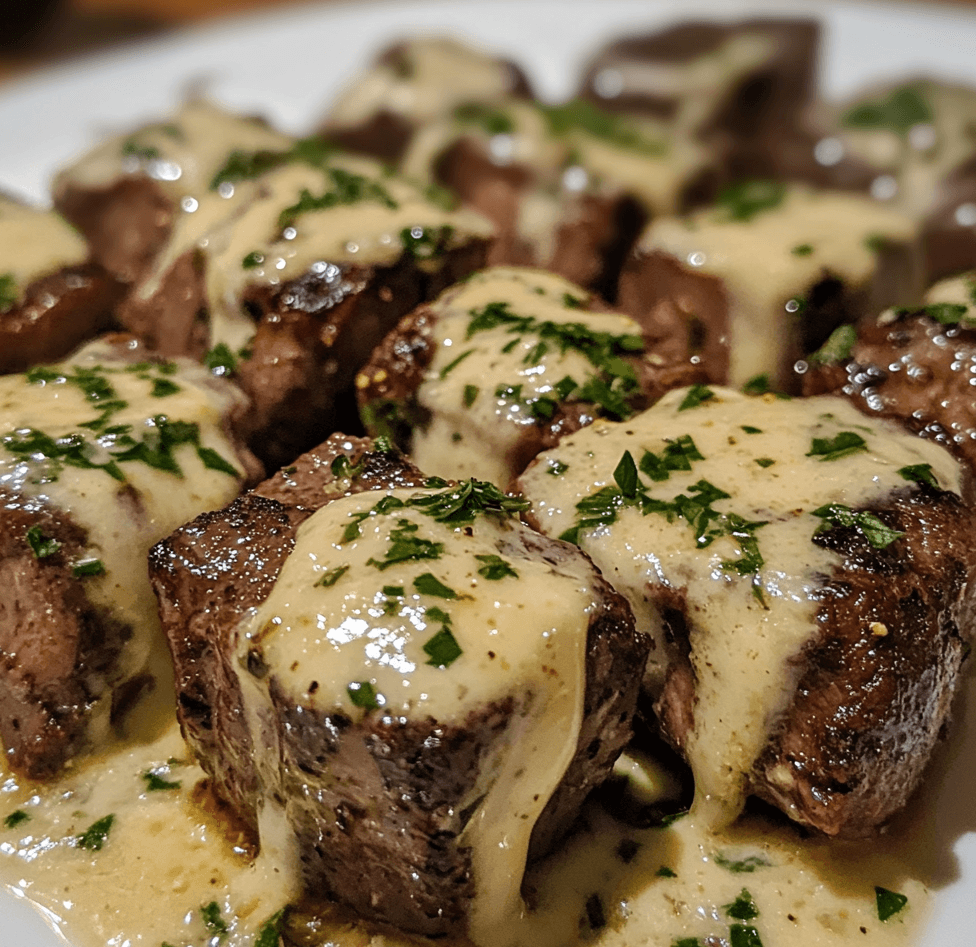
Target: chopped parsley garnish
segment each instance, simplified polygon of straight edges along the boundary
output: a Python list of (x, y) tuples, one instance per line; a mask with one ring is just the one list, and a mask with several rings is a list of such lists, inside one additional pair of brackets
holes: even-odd
[(908, 85), (894, 90), (883, 98), (857, 105), (843, 115), (841, 122), (845, 127), (865, 129), (883, 129), (892, 131), (900, 135), (906, 135), (913, 126), (922, 123), (930, 123), (933, 119), (932, 109), (917, 86)]
[(729, 932), (729, 941), (730, 947), (763, 947), (760, 936), (756, 928), (750, 925), (736, 924), (731, 924)]
[(729, 185), (720, 192), (717, 198), (717, 204), (723, 211), (728, 220), (739, 222), (748, 222), (761, 213), (778, 207), (782, 202), (787, 192), (786, 184), (778, 181), (753, 180)]
[(258, 268), (265, 261), (265, 255), (258, 251), (252, 251), (243, 258), (241, 266), (244, 270)]
[(802, 257), (811, 255), (814, 251), (814, 247), (809, 244), (801, 244), (792, 248), (790, 252), (796, 256)]
[[(423, 651), (428, 655), (429, 659), (426, 663), (431, 666), (440, 667), (448, 667), (462, 655), (463, 651), (447, 625), (430, 638), (423, 646)], [(428, 610), (427, 614), (431, 616), (432, 610)]]
[(229, 931), (229, 927), (226, 921), (222, 917), (220, 908), (216, 900), (201, 906), (200, 911), (201, 918), (205, 926), (210, 934), (222, 939)]
[(754, 459), (754, 463), (755, 463), (762, 468), (767, 468), (775, 464), (775, 460), (771, 458), (767, 457), (759, 457)]
[(12, 273), (0, 274), (0, 312), (4, 312), (10, 309), (17, 303), (19, 296), (17, 291), (15, 279)]
[(333, 148), (319, 139), (309, 138), (298, 141), (289, 149), (281, 152), (269, 150), (252, 151), (234, 150), (228, 156), (224, 164), (216, 173), (210, 183), (210, 190), (217, 190), (221, 184), (253, 179), (288, 163), (302, 162), (313, 167), (320, 167), (333, 152)]
[(487, 513), (513, 515), (527, 510), (530, 504), (527, 500), (509, 496), (491, 483), (471, 479), (458, 485), (434, 494), (416, 496), (407, 501), (407, 505), (420, 510), (437, 521), (453, 525), (466, 525), (472, 523), (477, 515)]
[(372, 565), (381, 571), (403, 562), (415, 560), (435, 560), (440, 558), (444, 549), (444, 544), (415, 536), (419, 526), (407, 519), (399, 519), (397, 527), (390, 532), (391, 543), (384, 560), (371, 559), (367, 560), (367, 565)]
[(919, 307), (899, 307), (894, 309), (894, 313), (898, 317), (909, 315), (923, 315), (943, 325), (955, 325), (962, 322), (968, 325), (976, 323), (976, 318), (968, 315), (969, 307), (963, 304), (938, 302)]
[(809, 357), (809, 362), (821, 365), (843, 362), (850, 359), (857, 340), (857, 333), (854, 325), (842, 325), (835, 329), (820, 348)]
[(385, 700), (381, 695), (377, 693), (371, 682), (367, 681), (349, 683), (347, 687), (347, 692), (352, 702), (355, 706), (369, 710), (370, 709), (378, 709)]
[(621, 148), (654, 157), (661, 157), (667, 153), (667, 145), (663, 141), (649, 138), (637, 125), (623, 116), (604, 111), (584, 99), (576, 99), (561, 105), (539, 106), (548, 123), (550, 132), (556, 136), (564, 136), (575, 131), (581, 131)]
[(279, 947), (281, 940), (281, 926), (285, 912), (284, 908), (273, 915), (261, 926), (254, 942), (254, 947)]
[(316, 587), (332, 588), (350, 568), (348, 564), (345, 564), (331, 569), (322, 574), (322, 575), (315, 584)]
[(405, 228), (400, 231), (400, 239), (406, 254), (415, 260), (428, 260), (433, 259), (442, 254), (454, 232), (454, 228), (448, 225), (436, 227), (424, 227), (416, 226)]
[(904, 479), (938, 488), (939, 484), (933, 472), (930, 464), (924, 464), (908, 465), (901, 468), (896, 472)]
[(640, 470), (654, 481), (661, 482), (668, 480), (672, 471), (690, 471), (692, 467), (692, 462), (705, 459), (698, 449), (690, 435), (681, 435), (667, 443), (662, 453), (658, 455), (646, 449), (640, 460)]
[(206, 468), (235, 477), (239, 476), (239, 471), (216, 451), (212, 449), (204, 447), (197, 447), (196, 453), (203, 464)]
[[(514, 337), (502, 351), (508, 351), (527, 335), (539, 338), (523, 358), (523, 365), (535, 365), (555, 346), (563, 356), (568, 351), (575, 351), (584, 356), (597, 372), (580, 384), (567, 376), (552, 389), (558, 400), (566, 400), (571, 394), (577, 400), (594, 402), (611, 419), (624, 420), (633, 413), (625, 399), (639, 390), (637, 375), (633, 367), (623, 356), (644, 351), (644, 342), (640, 335), (619, 335), (595, 330), (581, 323), (558, 323), (513, 313), (506, 302), (493, 302), (478, 310), (471, 310), (467, 339), (479, 332), (502, 328)], [(552, 417), (558, 402), (553, 397), (541, 396), (526, 403), (536, 418), (547, 419)], [(509, 386), (513, 400), (520, 400), (521, 385)]]
[(466, 384), (464, 387), (462, 400), (465, 407), (467, 408), (471, 407), (481, 391), (478, 385)]
[(72, 573), (75, 578), (91, 577), (105, 574), (106, 570), (102, 560), (95, 558), (90, 558), (75, 562), (72, 566)]
[(749, 425), (743, 425), (739, 427), (746, 433), (751, 435), (754, 434), (759, 434), (764, 433), (762, 429)]
[(160, 151), (155, 146), (140, 145), (135, 138), (129, 138), (122, 144), (121, 153), (123, 157), (129, 157), (136, 158), (142, 161), (154, 161), (160, 158)]
[(747, 889), (743, 888), (740, 893), (732, 903), (723, 906), (723, 910), (726, 915), (740, 921), (746, 921), (751, 920), (759, 916), (759, 911), (751, 895)]
[(430, 572), (421, 575), (413, 580), (413, 586), (418, 593), (446, 599), (450, 600), (458, 598), (458, 594), (439, 580)]
[(224, 343), (219, 343), (204, 355), (203, 363), (214, 375), (229, 376), (235, 374), (238, 364), (238, 356)]
[(882, 887), (875, 886), (877, 912), (879, 920), (883, 922), (887, 920), (904, 909), (908, 902), (908, 898), (903, 894), (891, 891)]
[(835, 461), (854, 454), (868, 451), (867, 444), (863, 437), (852, 431), (842, 431), (832, 438), (812, 438), (811, 447), (805, 456), (810, 457), (818, 457), (821, 462)]
[(337, 480), (344, 479), (353, 479), (357, 477), (364, 471), (366, 458), (365, 453), (357, 464), (353, 465), (348, 455), (344, 454), (338, 454), (332, 461), (330, 465), (330, 470), (332, 474)]
[(442, 380), (457, 366), (467, 358), (474, 353), (475, 349), (469, 349), (459, 355), (440, 371), (439, 378)]
[(475, 559), (483, 563), (477, 570), (479, 575), (489, 580), (496, 581), (508, 577), (518, 578), (518, 573), (506, 560), (495, 554), (475, 555)]
[(164, 378), (152, 379), (151, 395), (154, 397), (165, 397), (177, 393), (181, 390), (180, 386), (168, 379)]
[(613, 473), (614, 480), (623, 496), (630, 499), (635, 498), (639, 484), (639, 479), (636, 465), (630, 451), (625, 451)]
[(743, 385), (742, 389), (743, 393), (752, 396), (758, 396), (773, 392), (773, 390), (769, 375), (766, 372), (750, 379)]
[(656, 872), (656, 877), (671, 878), (676, 878), (677, 874), (674, 870), (667, 866), (662, 865)]
[(12, 829), (31, 819), (29, 814), (23, 810), (17, 809), (6, 816), (4, 820), (4, 828), (8, 829)]
[(748, 856), (742, 859), (736, 859), (726, 855), (721, 852), (716, 852), (713, 856), (715, 863), (721, 867), (733, 873), (752, 873), (760, 868), (770, 867), (771, 863), (763, 856)]
[(152, 770), (148, 770), (142, 774), (142, 778), (146, 781), (147, 792), (174, 790), (181, 788), (182, 783), (178, 780), (167, 780), (157, 772)]
[(96, 821), (83, 833), (75, 837), (76, 846), (89, 851), (99, 851), (103, 848), (115, 819), (114, 815), (110, 814)]
[(703, 384), (695, 384), (688, 389), (687, 393), (678, 408), (679, 412), (700, 406), (701, 404), (714, 398), (716, 393)]
[(569, 465), (559, 460), (549, 460), (547, 463), (546, 473), (552, 476), (560, 476), (568, 470)]
[(864, 238), (864, 246), (873, 253), (881, 253), (889, 243), (888, 238), (881, 234), (870, 234)]
[(328, 167), (323, 170), (331, 180), (332, 187), (315, 196), (304, 187), (297, 202), (281, 211), (278, 220), (278, 226), (283, 229), (294, 224), (297, 217), (303, 214), (371, 201), (378, 203), (391, 210), (397, 210), (399, 205), (382, 185), (376, 181), (338, 167)]
[(34, 554), (35, 558), (40, 559), (46, 558), (57, 552), (61, 547), (61, 543), (54, 538), (45, 536), (42, 531), (40, 525), (35, 524), (28, 529), (26, 533), (26, 540)]
[(455, 121), (463, 125), (474, 125), (490, 136), (501, 134), (512, 134), (515, 130), (515, 125), (510, 115), (499, 109), (480, 103), (465, 103), (455, 109), (453, 115)]
[(825, 532), (832, 527), (843, 527), (854, 528), (861, 532), (871, 545), (878, 549), (883, 549), (905, 534), (888, 526), (876, 515), (867, 511), (856, 512), (849, 507), (839, 504), (827, 504), (812, 511), (812, 514), (824, 520), (813, 535)]

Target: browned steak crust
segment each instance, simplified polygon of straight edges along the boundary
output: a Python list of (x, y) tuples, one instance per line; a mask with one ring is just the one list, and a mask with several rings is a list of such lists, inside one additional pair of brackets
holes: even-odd
[[(372, 713), (356, 724), (339, 712), (319, 717), (299, 708), (273, 683), (270, 692), (275, 712), (263, 719), (269, 738), (280, 746), (287, 817), (299, 845), (307, 895), (337, 901), (374, 923), (430, 936), (463, 933), (473, 889), (469, 852), (455, 843), (471, 811), (462, 812), (460, 803), (473, 786), (485, 751), (508, 725), (515, 706), (509, 697), (471, 713), (463, 723), (442, 724), (432, 719), (403, 720)], [(370, 442), (337, 435), (227, 508), (198, 518), (155, 547), (149, 566), (176, 665), (179, 712), (185, 734), (217, 790), (256, 831), (259, 787), (235, 671), (229, 664), (236, 625), (245, 611), (264, 600), (293, 544), (298, 524), (334, 496), (371, 489), (424, 483), (420, 472), (391, 453), (372, 451)], [(529, 857), (540, 857), (565, 833), (590, 789), (604, 779), (629, 735), (640, 674), (649, 644), (637, 638), (628, 605), (598, 578), (599, 595), (588, 633), (584, 720), (573, 762), (534, 830)], [(537, 554), (554, 563), (577, 551), (539, 536), (525, 539)], [(334, 484), (331, 463), (340, 453), (365, 466), (360, 476)]]

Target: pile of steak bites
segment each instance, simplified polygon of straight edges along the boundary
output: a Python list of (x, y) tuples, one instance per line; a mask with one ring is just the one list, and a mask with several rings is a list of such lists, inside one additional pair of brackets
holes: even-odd
[[(976, 444), (976, 90), (916, 77), (869, 89), (841, 106), (818, 99), (818, 24), (808, 20), (758, 19), (730, 23), (688, 22), (595, 51), (570, 102), (540, 102), (521, 67), (444, 38), (409, 39), (386, 50), (332, 105), (325, 123), (302, 139), (195, 98), (171, 116), (112, 138), (57, 174), (51, 212), (0, 200), (0, 575), (15, 592), (0, 602), (0, 727), (10, 768), (33, 778), (55, 778), (69, 761), (101, 744), (152, 682), (152, 654), (169, 646), (181, 729), (219, 796), (259, 840), (271, 811), (280, 811), (299, 852), (303, 890), (386, 928), (483, 940), (494, 921), (485, 904), (515, 899), (525, 864), (553, 851), (634, 737), (634, 718), (684, 756), (698, 785), (711, 785), (698, 755), (715, 701), (705, 655), (721, 653), (723, 595), (739, 636), (799, 635), (774, 661), (758, 732), (742, 733), (724, 820), (758, 796), (803, 825), (840, 838), (872, 835), (908, 801), (945, 726), (971, 632), (976, 524), (969, 482)], [(528, 800), (509, 887), (498, 887), (491, 823), (520, 779)], [(153, 595), (114, 609), (112, 562), (147, 559)], [(801, 445), (741, 459), (790, 397)], [(779, 527), (803, 527), (811, 556), (784, 578), (772, 550)], [(654, 569), (630, 583), (615, 558), (631, 522), (656, 524), (632, 543)], [(198, 421), (178, 415), (166, 399), (193, 385), (213, 394)], [(480, 595), (513, 612), (484, 638)], [(795, 579), (806, 611), (786, 620), (779, 591)], [(409, 682), (422, 672), (457, 695), (441, 703)], [(710, 458), (702, 450), (710, 417), (732, 418)], [(40, 612), (52, 600), (71, 634), (56, 641)], [(328, 646), (287, 636), (316, 616)], [(364, 647), (357, 667), (337, 663), (359, 636), (388, 643)], [(170, 491), (186, 500), (170, 518), (148, 513)], [(275, 597), (306, 572), (313, 599)], [(600, 454), (630, 424), (634, 448)], [(119, 524), (110, 540), (95, 527), (107, 509)], [(703, 476), (700, 465), (722, 458), (728, 475)], [(143, 384), (137, 401), (120, 393), (129, 375)], [(155, 486), (129, 473), (144, 466), (163, 479)], [(672, 426), (657, 438), (646, 418)]]

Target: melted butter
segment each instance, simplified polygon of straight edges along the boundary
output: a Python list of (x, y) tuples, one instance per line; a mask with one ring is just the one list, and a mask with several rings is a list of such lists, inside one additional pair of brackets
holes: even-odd
[(111, 138), (91, 151), (74, 165), (60, 172), (55, 181), (55, 193), (69, 186), (85, 189), (104, 187), (127, 175), (145, 175), (151, 178), (162, 191), (176, 203), (185, 198), (199, 199), (208, 192), (211, 181), (233, 151), (286, 150), (292, 140), (261, 122), (229, 112), (203, 99), (191, 99), (185, 103), (171, 121), (149, 125), (130, 133)]
[[(0, 485), (39, 507), (50, 506), (69, 514), (88, 534), (87, 554), (102, 561), (105, 574), (83, 578), (88, 598), (134, 630), (113, 670), (109, 688), (125, 681), (152, 664), (154, 670), (169, 665), (157, 619), (157, 605), (147, 576), (146, 559), (150, 546), (201, 512), (223, 506), (239, 493), (244, 477), (207, 468), (191, 443), (174, 447), (172, 456), (183, 472), (176, 474), (136, 460), (119, 464), (124, 483), (102, 470), (65, 465), (52, 473), (47, 461), (10, 452), (0, 442)], [(243, 399), (233, 387), (218, 382), (201, 366), (179, 362), (176, 372), (134, 371), (111, 347), (96, 341), (53, 368), (69, 375), (76, 370), (93, 371), (108, 380), (122, 405), (112, 415), (110, 425), (130, 425), (133, 439), (154, 438), (156, 416), (198, 425), (200, 447), (214, 452), (236, 467), (236, 450), (224, 428), (224, 416)], [(55, 439), (81, 435), (90, 446), (88, 456), (96, 463), (107, 463), (120, 448), (109, 438), (80, 426), (99, 417), (98, 402), (89, 401), (80, 385), (57, 381), (29, 382), (30, 374), (0, 377), (0, 437), (22, 429), (36, 429)], [(159, 398), (150, 393), (157, 380), (179, 389)], [(101, 701), (104, 714), (96, 710), (92, 720), (106, 726), (109, 699)]]
[(63, 267), (83, 263), (88, 257), (87, 247), (82, 237), (55, 212), (38, 210), (0, 195), (0, 276), (10, 275), (18, 291), (22, 291), (32, 280), (59, 270)]
[[(531, 465), (519, 482), (546, 534), (559, 536), (577, 522), (576, 503), (614, 482), (614, 468), (627, 450), (638, 464), (646, 451), (661, 455), (669, 443), (688, 435), (704, 459), (691, 461), (689, 471), (671, 471), (667, 481), (640, 481), (650, 497), (670, 503), (676, 495), (695, 496), (693, 486), (703, 480), (730, 495), (712, 502), (714, 511), (766, 523), (753, 532), (764, 563), (755, 574), (740, 575), (723, 565), (744, 557), (746, 552), (727, 534), (698, 549), (695, 532), (684, 518), (623, 506), (612, 524), (581, 530), (580, 544), (617, 589), (631, 601), (639, 629), (656, 637), (660, 657), (665, 644), (660, 615), (646, 592), (647, 586), (679, 590), (686, 596), (692, 666), (697, 680), (693, 726), (685, 750), (696, 779), (695, 812), (705, 825), (728, 824), (741, 810), (745, 780), (767, 739), (771, 722), (787, 706), (795, 686), (793, 658), (816, 633), (817, 591), (843, 559), (810, 541), (824, 521), (810, 512), (830, 502), (854, 508), (880, 500), (907, 484), (899, 468), (927, 462), (944, 489), (959, 491), (959, 467), (946, 451), (891, 424), (869, 423), (847, 402), (827, 397), (796, 400), (756, 399), (718, 388), (714, 397), (693, 409), (680, 409), (688, 390), (673, 391), (645, 413), (619, 425), (601, 421), (566, 438)], [(814, 437), (831, 440), (844, 430), (862, 435), (868, 449), (826, 462), (810, 453)], [(653, 692), (661, 688), (664, 668), (651, 657), (646, 684)], [(549, 475), (555, 463), (567, 465), (561, 476)], [(759, 428), (761, 433), (746, 433), (742, 425)], [(761, 590), (762, 602), (754, 595), (754, 584)]]
[[(947, 175), (970, 159), (973, 152), (972, 128), (976, 118), (976, 95), (972, 88), (927, 80), (910, 83), (930, 109), (932, 122), (920, 122), (902, 134), (887, 128), (862, 129), (843, 126), (843, 116), (852, 106), (845, 106), (841, 113), (841, 139), (850, 152), (878, 169), (880, 175), (890, 176), (894, 180), (878, 182), (872, 190), (880, 188), (879, 197), (917, 221), (931, 211), (933, 200)], [(860, 101), (874, 101), (886, 98), (890, 91), (886, 90), (863, 97)]]
[[(470, 849), (476, 892), (469, 924), (474, 943), (502, 947), (518, 943), (518, 922), (524, 910), (519, 891), (533, 827), (574, 755), (582, 718), (587, 630), (593, 594), (590, 566), (577, 556), (557, 566), (536, 556), (524, 545), (527, 529), (518, 523), (489, 514), (479, 515), (468, 529), (444, 524), (409, 504), (385, 513), (375, 511), (380, 495), (368, 493), (334, 500), (301, 525), (296, 543), (269, 597), (242, 626), (235, 667), (247, 667), (257, 651), (268, 670), (259, 683), (242, 673), (248, 716), (257, 747), (262, 708), (269, 710), (268, 684), (273, 678), (291, 701), (313, 713), (341, 712), (354, 718), (363, 716), (353, 696), (374, 689), (368, 701), (384, 715), (462, 723), (470, 713), (513, 696), (516, 706), (505, 736), (492, 748), (462, 809), (481, 799), (459, 842)], [(386, 566), (399, 541), (442, 544), (435, 558), (413, 559)], [(280, 763), (276, 747), (259, 752), (264, 797), (273, 797)], [(512, 573), (495, 579), (478, 572), (487, 568), (477, 556), (501, 558)], [(437, 491), (397, 490), (388, 495), (406, 502)], [(447, 652), (432, 647), (447, 631), (456, 644)], [(347, 525), (359, 520), (361, 536), (342, 541)]]
[[(711, 207), (686, 218), (662, 218), (652, 222), (639, 242), (643, 251), (661, 251), (675, 257), (684, 267), (723, 280), (728, 302), (729, 383), (739, 387), (757, 375), (779, 371), (788, 337), (788, 319), (801, 318), (794, 305), (827, 271), (855, 288), (869, 282), (876, 270), (877, 258), (868, 238), (880, 235), (894, 242), (911, 242), (914, 228), (909, 218), (866, 197), (792, 188), (779, 206), (759, 213), (748, 222), (729, 220)], [(812, 246), (813, 252), (801, 255), (791, 252), (796, 246)]]
[(336, 127), (353, 126), (366, 122), (379, 112), (391, 112), (420, 123), (438, 118), (456, 106), (467, 102), (493, 100), (512, 92), (513, 72), (508, 65), (471, 47), (446, 38), (423, 38), (405, 42), (391, 61), (374, 65), (341, 95), (333, 105), (328, 124)]
[[(519, 472), (514, 451), (527, 426), (537, 424), (529, 404), (541, 397), (562, 400), (553, 387), (569, 375), (581, 385), (599, 372), (580, 350), (568, 347), (562, 352), (554, 342), (545, 343), (547, 351), (540, 356), (536, 350), (541, 338), (536, 333), (514, 334), (508, 324), (467, 335), (473, 314), (492, 304), (504, 303), (512, 314), (561, 325), (576, 324), (617, 336), (640, 335), (639, 327), (631, 319), (617, 314), (588, 312), (566, 302), (566, 297), (584, 302), (587, 292), (562, 278), (536, 270), (502, 267), (480, 272), (458, 288), (449, 289), (433, 306), (436, 319), (433, 328), (434, 357), (417, 392), (418, 403), (432, 413), (429, 426), (414, 430), (412, 456), (420, 468), (434, 475), (449, 477), (475, 477), (504, 486)], [(497, 395), (500, 388), (522, 386), (519, 398)]]

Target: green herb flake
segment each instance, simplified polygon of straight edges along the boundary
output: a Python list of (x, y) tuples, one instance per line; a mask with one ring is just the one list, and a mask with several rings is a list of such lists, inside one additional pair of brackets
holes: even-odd
[(518, 578), (518, 573), (506, 560), (495, 554), (475, 555), (475, 559), (483, 563), (478, 569), (478, 574), (488, 580), (497, 581), (507, 577)]
[(36, 524), (28, 529), (26, 533), (26, 540), (34, 554), (35, 558), (42, 559), (49, 557), (57, 552), (61, 547), (61, 543), (55, 539), (44, 535), (40, 526)]
[(315, 583), (315, 587), (331, 588), (336, 584), (349, 569), (349, 565), (345, 564), (331, 569), (325, 572)]
[(0, 312), (5, 312), (12, 308), (17, 302), (19, 298), (15, 279), (12, 273), (0, 274)]
[(80, 560), (72, 564), (72, 571), (73, 577), (78, 578), (96, 576), (105, 574), (106, 570), (102, 560), (95, 558)]
[(777, 462), (773, 459), (768, 457), (759, 457), (754, 459), (754, 463), (755, 463), (762, 468), (767, 468), (775, 464)]
[(883, 234), (869, 234), (863, 241), (866, 249), (873, 253), (878, 254), (885, 250), (890, 241)]
[(752, 873), (761, 868), (770, 867), (771, 863), (763, 856), (748, 856), (742, 859), (735, 859), (721, 852), (716, 852), (713, 856), (715, 863), (721, 867), (733, 873)]
[(115, 815), (111, 814), (96, 821), (83, 833), (75, 837), (76, 846), (88, 851), (100, 851), (104, 846), (115, 819)]
[(281, 939), (281, 927), (285, 912), (284, 908), (270, 917), (260, 928), (254, 942), (254, 947), (279, 947)]
[(674, 870), (667, 866), (662, 865), (656, 872), (656, 877), (669, 878), (676, 878), (677, 874)]
[(880, 921), (885, 922), (905, 908), (908, 902), (908, 896), (877, 886), (875, 888), (877, 912)]
[(361, 175), (336, 167), (326, 167), (325, 172), (331, 180), (331, 187), (316, 196), (307, 189), (303, 188), (296, 203), (282, 210), (278, 219), (278, 226), (283, 229), (293, 225), (298, 217), (304, 214), (367, 202), (373, 202), (391, 210), (399, 209), (399, 205), (382, 185)]
[(717, 204), (722, 210), (726, 219), (737, 222), (749, 222), (758, 214), (777, 208), (786, 196), (787, 188), (785, 183), (776, 181), (753, 180), (730, 185), (724, 188), (717, 197)]
[(204, 355), (203, 365), (215, 375), (226, 376), (234, 375), (238, 366), (238, 359), (230, 348), (224, 343), (218, 343)]
[(812, 438), (811, 447), (805, 456), (810, 457), (816, 457), (822, 462), (835, 461), (854, 454), (868, 451), (867, 444), (863, 437), (852, 431), (842, 431), (832, 438)]
[[(423, 651), (428, 655), (429, 659), (425, 664), (437, 667), (448, 667), (462, 655), (463, 651), (449, 628), (443, 627), (440, 631), (431, 637), (423, 646)], [(428, 610), (427, 614), (431, 616), (432, 610)]]
[(731, 924), (729, 932), (729, 941), (730, 947), (763, 947), (760, 936), (756, 928), (750, 925), (736, 924)]
[(382, 591), (385, 596), (401, 597), (405, 595), (405, 588), (402, 586), (397, 586), (390, 585), (386, 586), (383, 586)]
[(418, 593), (446, 599), (450, 600), (459, 598), (457, 593), (439, 580), (430, 572), (421, 575), (413, 580), (413, 586)]
[(820, 348), (807, 359), (812, 363), (818, 365), (834, 364), (844, 362), (851, 358), (857, 339), (857, 333), (855, 327), (851, 325), (842, 325), (835, 329)]
[(900, 135), (906, 135), (914, 125), (933, 122), (933, 113), (920, 88), (911, 84), (891, 91), (886, 97), (854, 106), (842, 116), (841, 122), (845, 127), (874, 130), (883, 129), (892, 131)]
[(182, 390), (180, 386), (168, 379), (162, 378), (152, 379), (151, 396), (156, 397), (166, 397), (175, 394)]
[(445, 544), (413, 536), (419, 527), (406, 519), (400, 519), (396, 528), (390, 532), (391, 543), (384, 560), (377, 560), (371, 557), (366, 563), (382, 571), (398, 563), (415, 560), (435, 560), (441, 558)]
[(463, 403), (466, 408), (470, 408), (477, 398), (480, 391), (480, 387), (472, 384), (465, 384), (463, 392)]
[(559, 460), (548, 460), (547, 465), (546, 474), (553, 476), (560, 476), (566, 472), (569, 468), (569, 465)]
[(576, 99), (561, 105), (538, 106), (548, 123), (551, 134), (560, 138), (573, 132), (583, 132), (626, 150), (634, 151), (652, 157), (663, 157), (667, 152), (667, 145), (661, 140), (649, 138), (637, 124), (620, 115), (605, 111), (583, 99)]
[(265, 255), (258, 251), (252, 251), (245, 256), (242, 261), (242, 268), (246, 270), (256, 268), (260, 266), (264, 263)]
[(25, 811), (18, 809), (6, 816), (3, 823), (5, 829), (12, 829), (30, 820), (31, 816)]
[(814, 251), (814, 247), (810, 244), (801, 244), (792, 248), (790, 252), (793, 256), (803, 257), (811, 255)]
[(372, 683), (368, 681), (350, 683), (347, 687), (348, 696), (354, 705), (367, 710), (378, 709), (385, 700), (375, 689)]
[(839, 504), (827, 504), (812, 511), (812, 514), (824, 520), (813, 535), (818, 535), (835, 526), (842, 527), (852, 527), (861, 532), (871, 545), (878, 549), (883, 549), (905, 534), (890, 527), (874, 514), (867, 511), (856, 512), (850, 508)]
[(903, 479), (938, 488), (939, 484), (933, 472), (930, 464), (921, 463), (923, 464), (910, 465), (900, 468), (897, 472)]
[(764, 373), (753, 377), (747, 381), (742, 388), (743, 393), (752, 396), (758, 396), (773, 392), (769, 375)]
[(459, 355), (440, 371), (439, 378), (442, 380), (447, 377), (450, 372), (467, 358), (474, 353), (475, 349), (469, 349)]
[(975, 322), (974, 318), (968, 315), (969, 307), (963, 304), (943, 302), (938, 302), (919, 307), (898, 307), (894, 309), (894, 314), (898, 317), (909, 315), (920, 315), (925, 316), (940, 324), (949, 326), (956, 325), (961, 322), (971, 325)]
[(200, 911), (201, 918), (206, 928), (210, 934), (222, 939), (229, 931), (229, 926), (222, 916), (220, 908), (216, 900), (201, 906)]
[(437, 227), (424, 227), (416, 226), (404, 228), (399, 232), (400, 240), (405, 253), (413, 259), (422, 261), (435, 259), (443, 254), (454, 233), (454, 227), (446, 225)]
[(739, 428), (749, 435), (758, 434), (764, 433), (762, 429), (749, 425), (743, 425)]
[(743, 888), (740, 893), (732, 903), (723, 906), (723, 910), (726, 915), (740, 921), (746, 921), (751, 920), (759, 916), (759, 911), (751, 895), (747, 889)]
[(182, 787), (181, 781), (166, 780), (159, 772), (148, 770), (141, 774), (144, 781), (145, 779), (147, 791), (154, 792), (159, 791), (176, 790)]
[(697, 407), (715, 397), (715, 392), (703, 384), (695, 384), (689, 388), (685, 396), (677, 410), (682, 411)]
[(472, 102), (463, 104), (454, 109), (453, 119), (459, 124), (477, 127), (490, 136), (502, 134), (514, 134), (516, 125), (510, 115), (500, 109), (485, 104)]
[(630, 451), (625, 451), (614, 471), (613, 476), (615, 481), (623, 496), (631, 499), (636, 496), (639, 480), (636, 464)]

